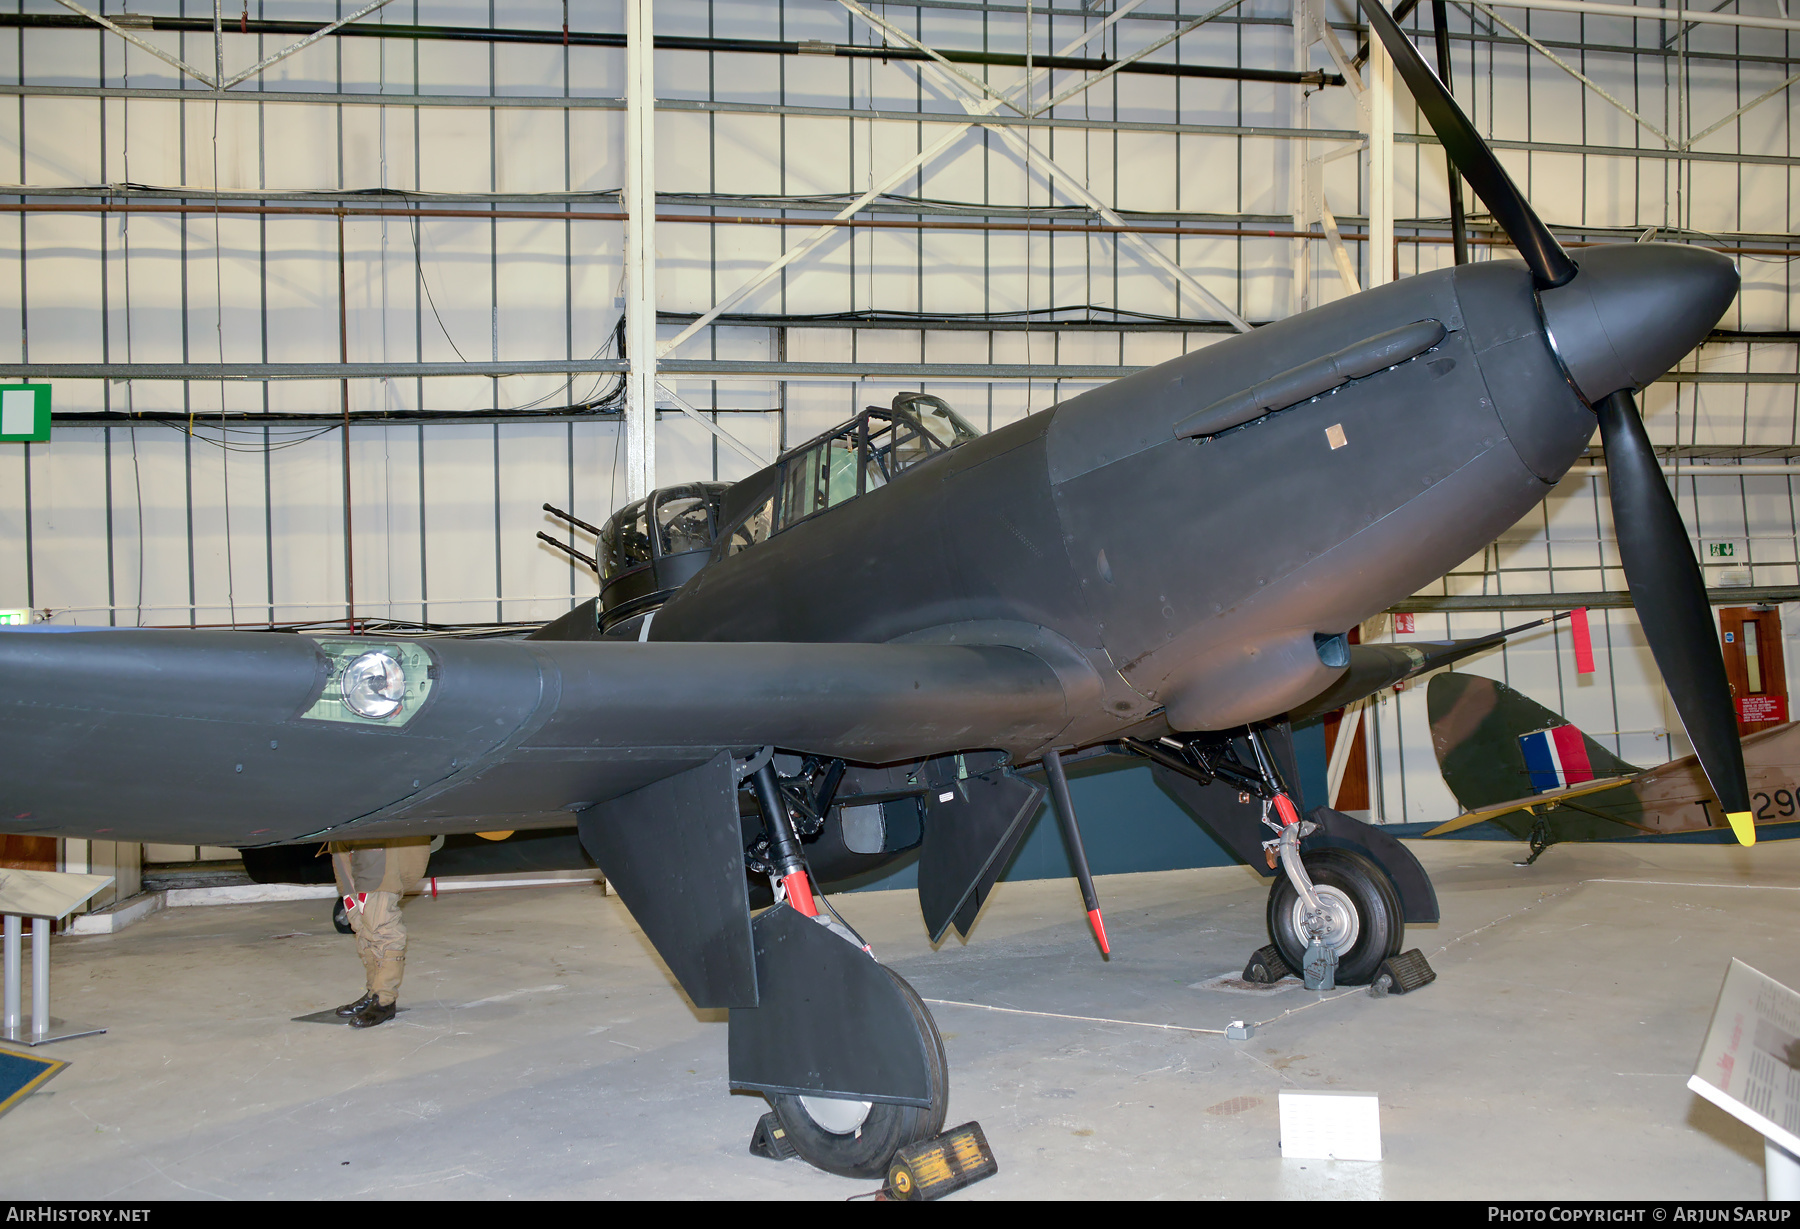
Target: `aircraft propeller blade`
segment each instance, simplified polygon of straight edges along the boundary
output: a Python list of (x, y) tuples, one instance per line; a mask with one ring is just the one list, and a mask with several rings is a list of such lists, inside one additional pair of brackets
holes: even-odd
[(1451, 94), (1379, 0), (1361, 0), (1371, 26), (1377, 33), (1418, 105), (1442, 143), (1447, 155), (1511, 239), (1531, 270), (1540, 290), (1565, 284), (1575, 275), (1577, 267), (1526, 200)]
[(1701, 572), (1630, 389), (1618, 390), (1594, 402), (1605, 452), (1615, 531), (1627, 582), (1645, 636), (1704, 772), (1740, 844), (1754, 844), (1755, 834), (1736, 717)]

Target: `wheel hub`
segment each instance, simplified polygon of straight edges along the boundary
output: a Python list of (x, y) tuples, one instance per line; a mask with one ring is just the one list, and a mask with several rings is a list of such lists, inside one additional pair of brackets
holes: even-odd
[[(1315, 883), (1314, 890), (1321, 904), (1320, 919), (1322, 926), (1321, 941), (1341, 956), (1355, 946), (1360, 933), (1360, 922), (1354, 903), (1340, 888)], [(1310, 938), (1312, 932), (1308, 925), (1306, 900), (1297, 897), (1293, 903), (1292, 921), (1294, 932), (1304, 941)]]
[(849, 1135), (858, 1131), (866, 1121), (872, 1109), (872, 1102), (801, 1095), (798, 1099), (808, 1115), (822, 1129), (832, 1134)]

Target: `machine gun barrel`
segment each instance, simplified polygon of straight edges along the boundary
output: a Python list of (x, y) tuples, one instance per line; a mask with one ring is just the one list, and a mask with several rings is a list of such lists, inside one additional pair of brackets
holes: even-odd
[(571, 546), (552, 537), (539, 530), (536, 536), (541, 540), (573, 557), (586, 565), (598, 574), (600, 570), (599, 565), (596, 559), (575, 549)]
[(543, 510), (571, 525), (597, 536), (600, 534), (600, 529), (574, 516), (570, 513), (557, 508), (546, 502), (541, 506)]

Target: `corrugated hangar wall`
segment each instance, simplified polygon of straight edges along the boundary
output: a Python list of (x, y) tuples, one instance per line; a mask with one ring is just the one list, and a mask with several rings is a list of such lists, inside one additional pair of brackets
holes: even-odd
[[(51, 381), (58, 420), (50, 443), (0, 447), (0, 601), (73, 624), (250, 625), (336, 619), (355, 614), (457, 624), (546, 620), (593, 592), (593, 578), (535, 539), (547, 500), (597, 523), (625, 500), (617, 366), (623, 294), (626, 51), (579, 37), (625, 29), (620, 3), (388, 3), (360, 24), (526, 31), (534, 38), (329, 36), (219, 95), (144, 49), (79, 21), (52, 0), (25, 0), (0, 19), (0, 157), (19, 185), (0, 188), (0, 379), (68, 363)], [(1021, 82), (1024, 66), (920, 63), (832, 51), (905, 44), (1043, 57), (1099, 29), (1077, 55), (1123, 57), (1213, 13), (1148, 58), (1157, 64), (1337, 73), (1326, 45), (1295, 46), (1307, 0), (1028, 6), (918, 0), (866, 10), (822, 0), (677, 0), (655, 6), (658, 37), (789, 42), (788, 52), (664, 47), (654, 57), (659, 335), (665, 341), (923, 150), (945, 146), (841, 227), (665, 357), (668, 388), (763, 460), (902, 388), (927, 388), (988, 428), (1230, 332), (1205, 292), (1253, 323), (1347, 294), (1309, 184), (1320, 184), (1358, 283), (1370, 284), (1368, 126), (1349, 87), (1118, 72), (1029, 122), (996, 103), (988, 127), (962, 128), (964, 99)], [(1720, 337), (1644, 398), (1652, 438), (1679, 451), (1678, 499), (1698, 540), (1739, 542), (1731, 579), (1760, 588), (1798, 585), (1793, 477), (1735, 470), (1800, 459), (1794, 305), (1793, 32), (1450, 4), (1455, 89), (1543, 214), (1573, 243), (1657, 234), (1734, 251), (1745, 285)], [(1629, 608), (1595, 611), (1599, 672), (1577, 680), (1556, 634), (1534, 633), (1470, 667), (1506, 679), (1644, 763), (1687, 750)], [(1623, 590), (1602, 478), (1577, 473), (1537, 512), (1440, 586), (1466, 598)], [(1399, 275), (1450, 263), (1444, 160), (1400, 87), (1391, 194)], [(1436, 773), (1420, 690), (1376, 706), (1377, 810), (1390, 823), (1445, 818), (1456, 809)], [(742, 477), (754, 465), (668, 401), (656, 427), (656, 481)], [(353, 6), (262, 0), (222, 12), (227, 75), (293, 41), (254, 22), (327, 23)], [(128, 30), (166, 53), (212, 71), (212, 5), (143, 0)], [(1415, 636), (1471, 635), (1535, 616), (1528, 609), (1419, 613)], [(372, 378), (261, 378), (256, 365), (339, 363), (390, 365)], [(189, 366), (104, 379), (94, 364), (231, 364), (223, 381)], [(1346, 53), (1356, 52), (1353, 8), (1331, 0), (1321, 10)], [(1037, 69), (1036, 102), (1085, 75)], [(1105, 208), (1130, 227), (1190, 234), (1095, 232)], [(141, 15), (192, 19), (190, 30), (157, 29)], [(1429, 4), (1409, 24), (1430, 45)], [(851, 379), (841, 363), (887, 371)]]

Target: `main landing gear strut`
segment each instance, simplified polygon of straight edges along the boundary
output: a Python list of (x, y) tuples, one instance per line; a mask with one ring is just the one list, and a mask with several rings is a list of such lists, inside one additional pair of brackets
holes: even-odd
[(1383, 959), (1398, 953), (1404, 926), (1397, 896), (1384, 874), (1357, 855), (1337, 850), (1322, 850), (1303, 856), (1299, 842), (1316, 832), (1319, 826), (1300, 817), (1258, 732), (1248, 734), (1263, 788), (1262, 823), (1276, 834), (1262, 845), (1271, 866), (1279, 865), (1283, 874), (1272, 884), (1267, 916), (1270, 935), (1286, 963), (1301, 971), (1306, 989), (1333, 990), (1340, 977), (1348, 984), (1366, 984)]
[(948, 1102), (947, 1064), (939, 1031), (923, 1001), (900, 976), (876, 962), (868, 946), (832, 910), (821, 916), (795, 827), (795, 817), (772, 764), (766, 760), (748, 778), (764, 821), (767, 868), (779, 902), (753, 921), (759, 1006), (731, 1010), (730, 1058), (732, 1087), (764, 1093), (777, 1123), (763, 1122), (755, 1138), (766, 1146), (773, 1137), (818, 1168), (852, 1178), (882, 1177), (898, 1150), (942, 1131)]
[[(1348, 816), (1320, 807), (1303, 819), (1294, 803), (1262, 731), (1251, 729), (1226, 741), (1126, 740), (1126, 746), (1187, 781), (1164, 778), (1242, 858), (1264, 862), (1275, 873), (1267, 904), (1267, 930), (1279, 961), (1261, 960), (1273, 978), (1298, 970), (1311, 990), (1376, 982), (1387, 961), (1399, 953), (1406, 919), (1436, 921), (1435, 898), (1416, 859), (1392, 838)], [(1268, 948), (1250, 962), (1255, 970)]]
[[(1400, 952), (1405, 924), (1398, 894), (1384, 871), (1358, 852), (1330, 847), (1302, 854), (1299, 844), (1320, 826), (1299, 816), (1259, 732), (1252, 730), (1248, 737), (1264, 787), (1263, 821), (1276, 835), (1262, 844), (1272, 865), (1279, 864), (1283, 873), (1272, 885), (1266, 914), (1269, 935), (1286, 962), (1301, 971), (1306, 989), (1331, 990), (1340, 982), (1349, 985), (1369, 984), (1384, 961)], [(1271, 809), (1279, 816), (1279, 824), (1269, 818)]]

